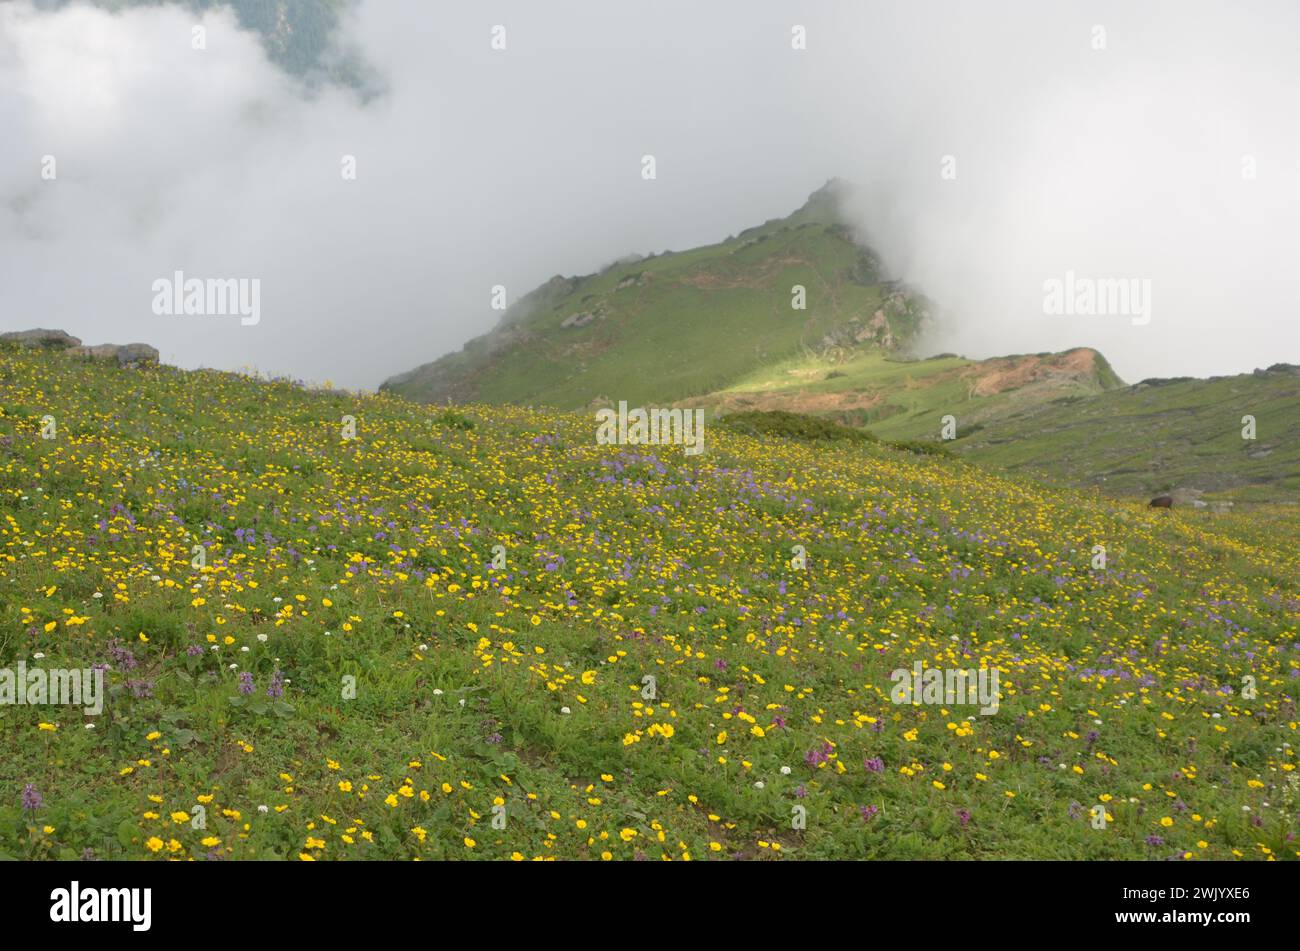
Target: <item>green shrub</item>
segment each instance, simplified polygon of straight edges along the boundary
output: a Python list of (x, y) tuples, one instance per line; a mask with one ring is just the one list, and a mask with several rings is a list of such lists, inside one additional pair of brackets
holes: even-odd
[(728, 415), (721, 420), (721, 424), (735, 431), (753, 435), (769, 435), (809, 441), (833, 441), (874, 442), (877, 438), (867, 430), (853, 428), (822, 418), (779, 410), (771, 411), (745, 411)]
[(475, 428), (474, 421), (463, 415), (449, 409), (436, 414), (433, 419), (436, 424), (467, 431)]
[(952, 458), (952, 453), (945, 447), (939, 443), (916, 440), (902, 440), (900, 441), (890, 441), (885, 443), (891, 448), (923, 455), (932, 455)]

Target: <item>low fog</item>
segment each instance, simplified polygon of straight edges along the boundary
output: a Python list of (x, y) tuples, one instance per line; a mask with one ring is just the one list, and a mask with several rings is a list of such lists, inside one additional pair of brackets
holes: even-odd
[[(1299, 10), (1293, 3), (734, 2), (430, 4), (427, 0), (362, 0), (343, 23), (339, 44), (368, 62), (376, 82), (366, 91), (291, 77), (268, 60), (259, 37), (240, 30), (229, 10), (197, 14), (178, 4), (110, 12), (82, 4), (50, 11), (15, 0), (0, 5), (0, 330), (57, 326), (93, 343), (148, 341), (172, 364), (261, 371), (363, 389), (451, 350), (494, 325), (490, 288), (504, 284), (512, 301), (556, 273), (587, 274), (620, 257), (710, 243), (796, 208), (831, 176), (858, 186), (845, 211), (893, 272), (935, 300), (939, 318), (923, 349), (978, 356), (1095, 346), (1129, 382), (1152, 376), (1230, 374), (1300, 357), (1294, 236), (1300, 207)], [(180, 270), (188, 276), (260, 278), (262, 318), (156, 316), (151, 283)], [(1065, 275), (1149, 280), (1152, 317), (1045, 315), (1044, 282)], [(644, 154), (656, 156), (657, 179), (641, 179)], [(191, 49), (193, 25), (206, 27), (206, 50)], [(494, 25), (505, 26), (506, 50), (490, 48)], [(793, 26), (806, 27), (806, 49), (792, 49)], [(340, 175), (346, 155), (356, 156), (356, 181)], [(42, 178), (46, 155), (55, 157), (57, 177)]]

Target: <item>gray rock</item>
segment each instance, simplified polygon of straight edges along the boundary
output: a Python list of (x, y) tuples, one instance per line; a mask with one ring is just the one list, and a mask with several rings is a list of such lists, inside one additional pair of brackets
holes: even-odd
[(147, 344), (137, 342), (124, 345), (120, 348), (117, 356), (119, 363), (128, 364), (150, 363), (155, 364), (159, 362), (159, 350)]
[(570, 315), (559, 325), (563, 328), (572, 328), (585, 326), (602, 315), (594, 312), (583, 312)]
[(1300, 365), (1292, 365), (1283, 363), (1279, 363), (1268, 367), (1266, 372), (1273, 374), (1287, 374), (1295, 376), (1300, 376)]
[(61, 330), (37, 328), (29, 330), (10, 332), (0, 334), (0, 342), (27, 348), (67, 349), (79, 346), (82, 341), (78, 338), (72, 336)]
[(77, 346), (71, 352), (75, 355), (91, 359), (114, 360), (121, 366), (131, 366), (158, 362), (159, 354), (156, 348), (142, 343), (133, 343), (124, 345), (107, 344), (92, 346)]

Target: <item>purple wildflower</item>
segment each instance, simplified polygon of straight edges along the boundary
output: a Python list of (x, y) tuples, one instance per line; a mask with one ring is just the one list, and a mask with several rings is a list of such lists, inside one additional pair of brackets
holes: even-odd
[(121, 646), (118, 642), (114, 641), (108, 648), (110, 655), (117, 666), (123, 670), (130, 670), (135, 668), (138, 664), (132, 652)]

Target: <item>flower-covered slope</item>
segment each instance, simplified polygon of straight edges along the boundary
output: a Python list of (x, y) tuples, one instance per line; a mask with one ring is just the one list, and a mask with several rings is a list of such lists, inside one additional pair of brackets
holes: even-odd
[[(40, 353), (0, 352), (0, 668), (103, 668), (108, 696), (98, 717), (71, 705), (0, 705), (0, 854), (13, 857), (222, 859), (511, 858), (1295, 858), (1298, 798), (1295, 751), (1300, 637), (1294, 515), (1170, 512), (1013, 482), (962, 462), (868, 445), (758, 439), (710, 428), (703, 456), (672, 446), (597, 446), (592, 417), (487, 405), (445, 409), (210, 372), (116, 369)], [(1001, 701), (991, 716), (970, 705), (893, 703), (891, 672), (926, 667), (997, 670)]]

